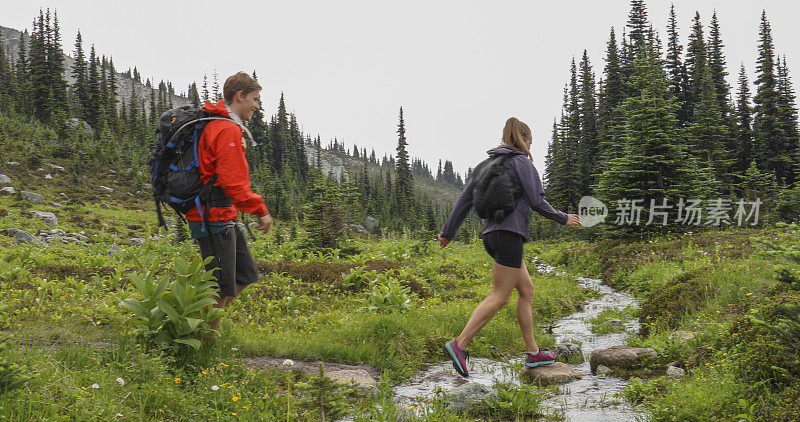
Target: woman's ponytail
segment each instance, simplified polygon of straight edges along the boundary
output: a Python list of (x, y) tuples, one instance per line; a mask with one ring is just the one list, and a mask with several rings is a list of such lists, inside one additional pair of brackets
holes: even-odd
[(510, 117), (506, 122), (503, 132), (503, 144), (509, 147), (524, 151), (532, 161), (532, 156), (530, 152), (529, 146), (532, 140), (532, 134), (528, 125), (522, 122), (515, 117)]

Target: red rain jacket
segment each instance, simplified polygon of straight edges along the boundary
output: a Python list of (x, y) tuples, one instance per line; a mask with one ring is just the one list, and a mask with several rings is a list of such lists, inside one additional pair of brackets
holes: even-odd
[[(210, 207), (209, 216), (209, 221), (235, 221), (237, 217), (237, 211), (254, 214), (260, 217), (269, 212), (261, 196), (253, 192), (250, 184), (249, 169), (245, 156), (245, 150), (242, 140), (243, 131), (235, 122), (224, 120), (211, 120), (205, 127), (201, 135), (198, 148), (200, 177), (203, 183), (207, 183), (213, 175), (217, 174), (217, 181), (213, 184), (222, 188), (230, 199), (233, 205), (226, 207)], [(203, 109), (226, 117), (230, 117), (223, 101), (221, 100), (215, 104), (208, 102), (204, 104)], [(186, 214), (186, 219), (194, 221), (202, 221), (197, 209), (192, 207)]]

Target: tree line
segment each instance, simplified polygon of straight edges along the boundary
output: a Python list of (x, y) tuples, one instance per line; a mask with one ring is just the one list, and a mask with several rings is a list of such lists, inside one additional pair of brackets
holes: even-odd
[(545, 176), (549, 201), (556, 207), (575, 211), (580, 198), (585, 195), (597, 196), (612, 208), (623, 198), (643, 198), (646, 209), (651, 198), (659, 203), (665, 199), (759, 197), (767, 203), (781, 197), (798, 196), (792, 189), (800, 177), (800, 138), (796, 100), (785, 57), (776, 53), (767, 14), (762, 12), (759, 33), (759, 55), (756, 65), (755, 93), (752, 97), (744, 63), (740, 65), (737, 90), (735, 98), (727, 81), (728, 69), (718, 17), (713, 14), (706, 34), (699, 12), (695, 13), (685, 51), (680, 40), (674, 4), (670, 10), (666, 49), (648, 18), (644, 0), (632, 0), (627, 24), (619, 42), (614, 27), (610, 31), (601, 79), (596, 83), (595, 74), (585, 49), (579, 63), (572, 59), (560, 118), (554, 121), (546, 161)]

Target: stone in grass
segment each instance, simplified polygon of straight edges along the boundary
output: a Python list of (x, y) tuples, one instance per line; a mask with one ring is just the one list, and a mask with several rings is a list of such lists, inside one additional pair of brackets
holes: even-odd
[(13, 236), (18, 244), (39, 242), (37, 241), (39, 240), (30, 233), (23, 230), (18, 229), (14, 228), (0, 230), (0, 234), (1, 233), (8, 236)]
[(0, 174), (0, 184), (6, 184), (11, 183), (11, 179), (7, 176), (4, 174)]
[(554, 352), (557, 356), (558, 361), (571, 364), (579, 364), (584, 362), (585, 358), (581, 349), (578, 345), (569, 342), (553, 345)]
[(676, 367), (674, 362), (667, 367), (666, 371), (666, 375), (671, 378), (680, 378), (684, 376), (686, 372), (684, 369), (677, 366)]
[(12, 195), (16, 193), (16, 190), (12, 187), (4, 187), (0, 189), (0, 195)]
[(105, 191), (109, 193), (110, 193), (114, 191), (114, 189), (106, 186), (100, 185), (99, 188), (100, 189)]
[(58, 225), (58, 219), (54, 213), (50, 212), (34, 211), (30, 211), (30, 216), (39, 220), (43, 221), (47, 225), (52, 227)]
[(532, 368), (528, 367), (524, 367), (520, 374), (523, 381), (543, 386), (559, 383), (565, 383), (582, 378), (581, 374), (571, 366), (561, 362), (555, 362), (551, 364), (537, 366)]
[(132, 238), (128, 241), (128, 245), (133, 246), (141, 246), (145, 244), (145, 239), (141, 238)]
[(668, 337), (669, 340), (675, 340), (684, 341), (695, 338), (695, 332), (691, 331), (686, 331), (680, 330), (678, 331), (672, 332)]
[(20, 193), (24, 199), (25, 199), (34, 204), (43, 204), (44, 202), (44, 198), (45, 197), (40, 194), (34, 192), (24, 191), (20, 191)]
[(590, 364), (591, 370), (594, 374), (598, 366), (603, 365), (613, 369), (633, 369), (634, 366), (648, 358), (654, 358), (658, 356), (657, 352), (651, 348), (642, 348), (620, 345), (604, 349), (600, 349), (593, 351), (590, 357)]
[(325, 376), (337, 382), (346, 384), (353, 382), (362, 393), (366, 395), (377, 395), (377, 381), (369, 372), (363, 369), (343, 369), (325, 372)]
[(479, 408), (491, 398), (496, 397), (497, 393), (493, 389), (478, 383), (470, 382), (456, 387), (446, 392), (450, 408), (457, 413), (463, 413), (473, 409)]

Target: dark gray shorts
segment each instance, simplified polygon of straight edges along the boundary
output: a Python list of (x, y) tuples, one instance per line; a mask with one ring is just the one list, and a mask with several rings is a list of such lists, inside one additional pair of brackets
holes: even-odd
[(503, 230), (495, 230), (487, 233), (483, 234), (483, 243), (486, 250), (494, 259), (498, 264), (509, 267), (516, 268), (521, 268), (523, 255), (523, 237), (514, 232)]
[(214, 272), (220, 290), (219, 296), (236, 296), (236, 285), (248, 285), (256, 281), (258, 277), (257, 269), (242, 232), (237, 226), (232, 225), (224, 228), (221, 232), (197, 239), (203, 259), (209, 256), (216, 257), (206, 266), (207, 270), (217, 267), (221, 268)]

